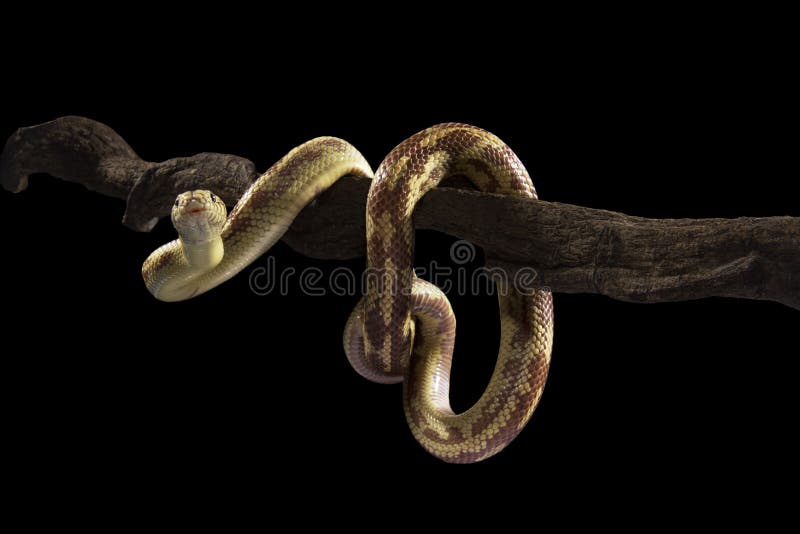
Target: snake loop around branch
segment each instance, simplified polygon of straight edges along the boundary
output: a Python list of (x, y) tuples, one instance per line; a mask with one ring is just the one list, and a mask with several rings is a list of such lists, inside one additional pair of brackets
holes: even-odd
[[(552, 299), (549, 292), (539, 291), (524, 295), (513, 291), (499, 294), (501, 337), (497, 363), (487, 389), (474, 406), (462, 414), (454, 414), (449, 405), (450, 367), (455, 336), (455, 318), (445, 295), (436, 286), (415, 277), (413, 270), (414, 233), (411, 218), (416, 201), (446, 177), (456, 174), (466, 176), (481, 190), (535, 199), (537, 194), (523, 165), (511, 150), (494, 135), (473, 126), (452, 123), (434, 126), (409, 138), (392, 150), (376, 171), (367, 202), (367, 267), (382, 274), (368, 279), (367, 292), (350, 317), (344, 331), (345, 354), (357, 372), (376, 382), (404, 382), (404, 410), (413, 435), (429, 452), (446, 461), (464, 463), (482, 460), (502, 450), (523, 429), (540, 399), (547, 376), (552, 346)], [(156, 298), (167, 301), (184, 300), (198, 295), (233, 277), (277, 242), (302, 208), (343, 175), (373, 176), (368, 163), (354, 147), (339, 139), (323, 136), (295, 148), (265, 173), (246, 192), (226, 219), (223, 204), (209, 191), (191, 191), (178, 196), (172, 218), (181, 238), (156, 249), (144, 263), (142, 273), (147, 287)]]

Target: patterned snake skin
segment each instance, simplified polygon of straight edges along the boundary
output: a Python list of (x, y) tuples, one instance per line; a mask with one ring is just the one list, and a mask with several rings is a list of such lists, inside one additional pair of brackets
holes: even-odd
[[(475, 127), (461, 124), (441, 124), (418, 133), (397, 146), (380, 164), (367, 199), (367, 292), (349, 318), (343, 335), (346, 355), (357, 372), (373, 381), (387, 383), (404, 381), (404, 411), (413, 434), (426, 450), (445, 461), (457, 463), (477, 462), (495, 454), (511, 442), (529, 420), (541, 396), (549, 369), (553, 329), (551, 293), (538, 290), (523, 294), (511, 289), (499, 292), (501, 339), (497, 363), (486, 391), (471, 409), (455, 415), (449, 405), (450, 370), (456, 321), (447, 298), (436, 286), (415, 277), (413, 270), (414, 237), (411, 216), (418, 199), (449, 175), (465, 175), (481, 190), (536, 199), (536, 193), (526, 170), (512, 151), (494, 135)], [(255, 182), (220, 226), (199, 219), (219, 220), (219, 203), (211, 192), (199, 191), (179, 195), (172, 217), (181, 237), (155, 251), (144, 263), (142, 271), (148, 289), (160, 300), (183, 300), (207, 291), (238, 273), (278, 241), (302, 208), (343, 175), (372, 176), (368, 163), (352, 146), (336, 138), (317, 138), (293, 150)]]
[(449, 405), (450, 368), (456, 321), (446, 298), (435, 286), (416, 278), (413, 272), (414, 233), (411, 218), (416, 201), (448, 175), (464, 175), (483, 191), (537, 198), (533, 185), (520, 160), (499, 138), (478, 128), (461, 124), (442, 124), (422, 131), (403, 142), (384, 159), (377, 172), (367, 200), (367, 252), (369, 273), (366, 294), (349, 319), (345, 334), (345, 348), (353, 368), (369, 379), (381, 382), (405, 381), (404, 402), (406, 417), (416, 439), (432, 454), (448, 462), (465, 463), (479, 461), (499, 452), (517, 435), (532, 415), (545, 386), (552, 345), (552, 299), (549, 292), (537, 291), (530, 295), (500, 291), (501, 342), (497, 363), (486, 391), (472, 408), (455, 416)]

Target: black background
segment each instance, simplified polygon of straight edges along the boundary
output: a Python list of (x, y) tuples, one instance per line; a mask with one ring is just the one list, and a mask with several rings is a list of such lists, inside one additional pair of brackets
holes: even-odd
[[(627, 304), (596, 295), (556, 295), (553, 365), (543, 400), (523, 434), (498, 456), (475, 466), (448, 466), (427, 455), (414, 441), (403, 418), (400, 387), (371, 384), (350, 370), (341, 347), (341, 330), (357, 297), (304, 297), (295, 282), (287, 296), (254, 296), (245, 274), (190, 302), (160, 304), (146, 292), (138, 270), (150, 251), (175, 237), (168, 220), (146, 235), (122, 228), (123, 203), (39, 174), (21, 194), (0, 193), (4, 330), (12, 440), (21, 448), (20, 464), (46, 479), (55, 472), (108, 484), (144, 480), (154, 488), (239, 476), (271, 484), (285, 467), (294, 481), (332, 481), (355, 475), (411, 481), (419, 469), (446, 480), (521, 480), (601, 493), (612, 483), (640, 496), (677, 483), (699, 503), (705, 493), (746, 496), (772, 477), (795, 476), (797, 401), (793, 360), (797, 355), (797, 312), (771, 302), (720, 299), (652, 305)], [(395, 145), (418, 130), (442, 121), (461, 121), (487, 128), (509, 143), (530, 170), (541, 198), (651, 217), (715, 217), (799, 215), (796, 193), (796, 64), (781, 28), (761, 27), (758, 35), (709, 18), (705, 25), (649, 26), (623, 33), (597, 27), (578, 42), (577, 31), (543, 35), (516, 27), (511, 42), (475, 43), (453, 31), (413, 49), (404, 44), (421, 38), (399, 32), (397, 46), (370, 56), (369, 40), (353, 37), (304, 53), (295, 43), (302, 35), (262, 41), (253, 37), (233, 47), (191, 36), (166, 52), (140, 35), (134, 52), (123, 52), (111, 34), (69, 34), (43, 55), (15, 58), (7, 69), (0, 135), (66, 114), (84, 115), (110, 125), (147, 161), (211, 151), (250, 157), (262, 171), (298, 143), (320, 135), (334, 135), (352, 141), (375, 167)], [(454, 369), (453, 405), (462, 410), (478, 397), (490, 373), (497, 343), (496, 308), (491, 297), (452, 297), (459, 323)], [(363, 262), (316, 261), (298, 255), (281, 243), (270, 252), (279, 267), (363, 268)], [(451, 237), (418, 231), (417, 264), (446, 260)], [(101, 40), (114, 60), (94, 53)]]

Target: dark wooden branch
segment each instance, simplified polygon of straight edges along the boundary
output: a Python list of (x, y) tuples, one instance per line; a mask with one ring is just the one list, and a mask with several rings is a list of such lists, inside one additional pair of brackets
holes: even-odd
[[(800, 310), (800, 217), (657, 220), (552, 202), (530, 201), (460, 189), (442, 187), (427, 194), (413, 216), (417, 227), (437, 230), (466, 239), (484, 248), (492, 263), (512, 274), (522, 267), (534, 267), (540, 283), (558, 292), (589, 292), (633, 302), (665, 302), (716, 296), (772, 300)], [(120, 136), (105, 125), (80, 117), (65, 117), (41, 125), (20, 129), (9, 139), (0, 158), (0, 183), (12, 193), (24, 190), (31, 173), (45, 173), (86, 185), (90, 189), (128, 201), (123, 223), (134, 230), (149, 231), (160, 217), (166, 216), (177, 193), (194, 188), (212, 189), (231, 206), (258, 176), (253, 163), (237, 156), (207, 153), (155, 163), (142, 161)], [(304, 255), (320, 258), (343, 259), (364, 255), (364, 209), (369, 180), (345, 177), (301, 213), (283, 239)]]
[(177, 192), (202, 187), (214, 190), (229, 205), (233, 205), (258, 175), (252, 162), (241, 157), (223, 154), (203, 153), (190, 157), (174, 158), (161, 163), (144, 162), (117, 133), (106, 125), (83, 117), (67, 116), (40, 125), (19, 129), (9, 138), (0, 157), (0, 185), (12, 192), (20, 192), (26, 188), (30, 174), (45, 173), (69, 181), (83, 184), (89, 189), (111, 197), (125, 199), (128, 205), (122, 223), (137, 231), (150, 231), (159, 218), (169, 214)]

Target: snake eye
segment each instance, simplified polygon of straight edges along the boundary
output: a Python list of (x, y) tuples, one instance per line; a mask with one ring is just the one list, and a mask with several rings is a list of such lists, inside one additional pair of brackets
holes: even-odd
[(178, 198), (177, 197), (174, 204), (177, 208), (180, 204), (180, 199)]
[(217, 197), (213, 194), (211, 194), (210, 197), (212, 202), (215, 203), (217, 202)]

